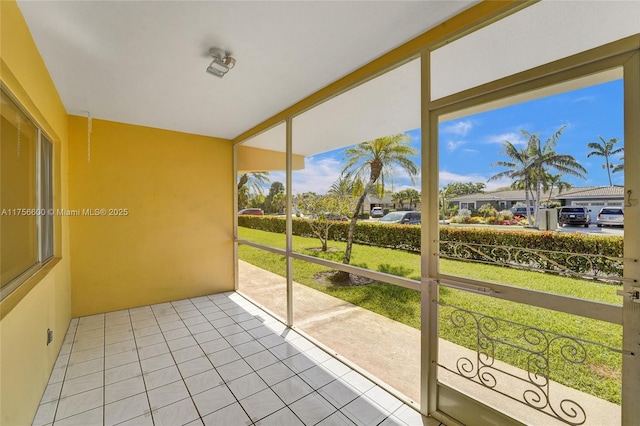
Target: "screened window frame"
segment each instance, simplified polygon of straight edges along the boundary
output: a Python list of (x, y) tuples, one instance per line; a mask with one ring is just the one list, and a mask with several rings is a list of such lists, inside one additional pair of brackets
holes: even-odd
[[(21, 102), (3, 85), (0, 89), (0, 96), (8, 100), (36, 129), (34, 190), (36, 197), (35, 229), (31, 229), (36, 232), (36, 262), (27, 268), (18, 275), (0, 287), (0, 302), (5, 299), (54, 258), (55, 234), (54, 218), (55, 214), (54, 197), (54, 145), (51, 138), (44, 131), (32, 115), (28, 113)], [(11, 249), (2, 246), (2, 250)], [(6, 210), (14, 210), (13, 206)], [(3, 205), (2, 209), (7, 208)]]

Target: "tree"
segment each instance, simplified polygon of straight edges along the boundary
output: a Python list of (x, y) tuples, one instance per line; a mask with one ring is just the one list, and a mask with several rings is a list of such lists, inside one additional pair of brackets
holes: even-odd
[(587, 147), (593, 150), (587, 154), (587, 158), (592, 156), (605, 157), (605, 162), (602, 167), (606, 169), (608, 174), (609, 186), (613, 186), (611, 176), (611, 169), (615, 169), (616, 166), (610, 162), (610, 157), (624, 151), (624, 147), (614, 149), (615, 144), (620, 140), (616, 137), (606, 141), (602, 136), (598, 135), (601, 142), (588, 142)]
[(621, 163), (617, 165), (612, 169), (612, 173), (616, 173), (624, 170), (624, 156), (620, 158)]
[[(510, 161), (498, 161), (491, 164), (492, 167), (495, 166), (503, 167), (508, 169), (489, 178), (489, 182), (505, 178), (509, 178), (514, 181), (513, 185), (517, 183), (521, 185), (525, 191), (526, 206), (530, 205), (529, 197), (532, 177), (530, 172), (533, 162), (529, 150), (525, 148), (519, 149), (512, 143), (507, 140), (503, 144), (503, 149), (499, 152), (506, 155)], [(531, 226), (532, 223), (527, 208), (527, 218)]]
[(398, 203), (400, 205), (399, 209), (402, 209), (404, 202), (405, 199), (407, 198), (406, 193), (404, 190), (396, 192), (391, 195), (391, 200), (395, 205), (396, 203), (396, 208), (398, 208), (397, 205)]
[(446, 194), (446, 197), (455, 197), (465, 195), (475, 194), (479, 193), (483, 193), (486, 186), (485, 184), (480, 182), (474, 183), (470, 182), (468, 183), (454, 182), (446, 185), (440, 190), (441, 194)]
[(278, 212), (278, 207), (279, 209), (278, 203), (280, 202), (278, 194), (284, 194), (284, 185), (280, 182), (277, 181), (272, 183), (270, 187), (269, 192), (265, 199), (265, 210), (271, 213)]
[(243, 174), (239, 177), (237, 186), (238, 198), (238, 205), (240, 209), (244, 208), (249, 204), (250, 198), (250, 193), (253, 192), (263, 196), (263, 186), (270, 182), (269, 176), (269, 172), (249, 172)]
[[(493, 176), (488, 180), (495, 180), (507, 177), (513, 180), (513, 187), (525, 190), (526, 205), (530, 206), (530, 194), (534, 204), (534, 216), (536, 223), (543, 184), (551, 168), (563, 174), (567, 174), (584, 179), (587, 170), (575, 160), (573, 156), (566, 154), (559, 154), (554, 151), (565, 126), (563, 126), (543, 143), (539, 137), (539, 133), (532, 134), (524, 130), (520, 131), (528, 140), (525, 148), (518, 149), (509, 141), (504, 141), (502, 153), (508, 156), (511, 161), (499, 161), (492, 164), (510, 169)], [(531, 217), (527, 208), (527, 217), (530, 227), (532, 224)]]
[(345, 198), (336, 194), (328, 193), (324, 195), (310, 195), (299, 199), (298, 208), (305, 216), (310, 216), (309, 223), (313, 233), (321, 241), (323, 253), (327, 251), (327, 244), (329, 237), (329, 231), (338, 221), (333, 218), (340, 217), (348, 215), (351, 204), (350, 198)]
[(573, 186), (569, 183), (561, 180), (563, 175), (557, 174), (553, 174), (547, 173), (547, 175), (544, 183), (545, 187), (544, 186), (545, 191), (548, 191), (547, 207), (551, 205), (551, 199), (553, 192), (554, 187), (558, 189), (558, 194), (561, 194), (564, 190), (569, 189)]
[(361, 182), (366, 182), (357, 200), (350, 223), (347, 238), (347, 243), (345, 252), (344, 263), (349, 265), (351, 258), (353, 238), (358, 215), (367, 195), (377, 184), (379, 192), (384, 193), (385, 181), (392, 177), (396, 167), (400, 168), (408, 174), (412, 183), (416, 182), (415, 177), (418, 173), (418, 167), (409, 157), (417, 155), (417, 151), (410, 146), (410, 138), (402, 133), (361, 143), (345, 151), (346, 164), (342, 171), (343, 176)]
[(410, 188), (405, 190), (405, 194), (407, 199), (408, 199), (409, 204), (409, 208), (413, 210), (421, 200), (421, 194), (417, 190)]
[(498, 212), (497, 211), (495, 207), (489, 203), (486, 203), (481, 206), (478, 210), (479, 213), (483, 214), (483, 218), (486, 219), (487, 216), (492, 216), (496, 217)]

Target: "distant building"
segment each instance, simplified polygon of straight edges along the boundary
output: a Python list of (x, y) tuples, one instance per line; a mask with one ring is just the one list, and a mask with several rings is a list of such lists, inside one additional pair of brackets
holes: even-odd
[[(558, 194), (557, 189), (553, 190), (550, 197), (549, 192), (543, 192), (541, 199), (541, 204), (545, 204), (548, 200), (558, 202), (562, 205), (573, 206), (583, 206), (591, 209), (592, 222), (595, 222), (597, 214), (602, 206), (624, 207), (624, 186), (590, 186), (588, 187), (574, 187)], [(507, 210), (517, 204), (526, 204), (525, 190), (505, 190), (472, 194), (457, 197), (447, 198), (447, 202), (461, 209), (475, 210), (486, 204), (490, 204), (498, 210)], [(531, 199), (529, 205), (533, 205)]]

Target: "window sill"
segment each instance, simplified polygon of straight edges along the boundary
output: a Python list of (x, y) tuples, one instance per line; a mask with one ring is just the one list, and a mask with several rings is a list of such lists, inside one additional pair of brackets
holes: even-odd
[(48, 275), (59, 262), (62, 259), (58, 257), (54, 257), (39, 269), (30, 277), (3, 300), (0, 303), (0, 320), (1, 320), (33, 289), (44, 277)]

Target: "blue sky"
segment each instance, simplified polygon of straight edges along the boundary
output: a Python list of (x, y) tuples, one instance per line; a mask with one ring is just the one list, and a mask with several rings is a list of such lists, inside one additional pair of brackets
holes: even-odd
[[(586, 146), (588, 142), (599, 141), (598, 134), (605, 139), (620, 138), (616, 148), (624, 146), (623, 127), (623, 89), (622, 80), (610, 82), (453, 120), (440, 124), (440, 187), (452, 182), (484, 182), (489, 190), (509, 185), (510, 181), (487, 182), (490, 177), (505, 169), (489, 166), (496, 161), (507, 160), (506, 156), (500, 153), (505, 139), (521, 147), (526, 141), (520, 131), (523, 129), (531, 133), (539, 132), (543, 142), (562, 126), (566, 126), (556, 148), (556, 152), (573, 155), (588, 171), (586, 181), (566, 175), (562, 179), (576, 186), (608, 185), (607, 172), (603, 169), (604, 157), (586, 157), (590, 149)], [(339, 176), (343, 166), (344, 148), (325, 153), (307, 157), (304, 170), (293, 172), (294, 193), (309, 191), (324, 193)], [(393, 191), (411, 187), (419, 190), (419, 175), (415, 185), (411, 184), (407, 176), (399, 173), (393, 178)], [(420, 128), (405, 132), (411, 138), (413, 146), (420, 150)], [(284, 182), (284, 173), (271, 172), (271, 180)], [(623, 173), (612, 174), (613, 184), (623, 184)], [(420, 157), (415, 157), (414, 161), (420, 166)], [(611, 161), (619, 164), (619, 155)]]

